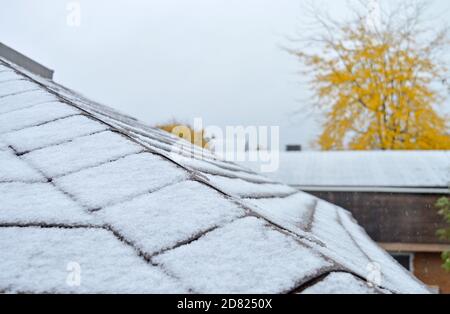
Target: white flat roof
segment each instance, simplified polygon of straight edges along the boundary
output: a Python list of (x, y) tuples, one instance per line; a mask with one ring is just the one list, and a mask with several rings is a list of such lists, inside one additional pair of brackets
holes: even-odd
[[(349, 190), (363, 187), (367, 189), (374, 188), (381, 189), (385, 188), (430, 189), (440, 191), (447, 189), (450, 183), (450, 151), (347, 151), (343, 152), (280, 152), (280, 165), (277, 171), (266, 174), (271, 178), (293, 186), (308, 187), (312, 189), (320, 189), (321, 187), (334, 188), (340, 187)], [(252, 168), (257, 168), (255, 164), (244, 164)]]

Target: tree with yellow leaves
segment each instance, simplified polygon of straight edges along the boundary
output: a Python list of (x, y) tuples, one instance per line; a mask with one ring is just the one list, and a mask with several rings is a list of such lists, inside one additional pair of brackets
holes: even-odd
[[(344, 149), (369, 150), (450, 149), (449, 119), (443, 114), (439, 114), (439, 109), (445, 98), (445, 88), (447, 71), (444, 53), (450, 42), (446, 28), (438, 31), (426, 27), (426, 20), (424, 20), (425, 4), (421, 2), (402, 1), (402, 7), (387, 9), (380, 7), (377, 15), (367, 9), (372, 1), (360, 1), (364, 4), (361, 8), (351, 7), (353, 18), (347, 21), (336, 21), (329, 16), (314, 11), (314, 20), (320, 27), (320, 31), (315, 30), (312, 37), (306, 39), (307, 45), (302, 49), (290, 50), (306, 67), (305, 74), (313, 78), (309, 81), (316, 96), (315, 103), (320, 109), (325, 111), (324, 129), (316, 143), (324, 150), (340, 150)], [(311, 52), (309, 47), (314, 47), (315, 52)]]
[(186, 140), (191, 143), (200, 147), (208, 149), (209, 147), (209, 138), (206, 137), (205, 130), (196, 130), (191, 126), (187, 124), (180, 123), (175, 120), (164, 124), (158, 125), (155, 127), (165, 131), (171, 133), (176, 136)]

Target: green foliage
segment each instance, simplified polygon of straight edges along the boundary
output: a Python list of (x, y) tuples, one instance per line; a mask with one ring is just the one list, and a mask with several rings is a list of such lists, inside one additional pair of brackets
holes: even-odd
[(450, 251), (446, 251), (448, 252), (443, 252), (442, 254), (442, 258), (444, 262), (443, 267), (447, 272), (450, 272)]
[[(439, 215), (443, 216), (446, 222), (450, 225), (450, 199), (445, 197), (443, 197), (437, 201), (436, 206), (437, 207), (439, 211)], [(442, 258), (444, 262), (443, 267), (445, 269), (449, 272), (450, 272), (450, 251), (449, 251), (442, 253)], [(450, 240), (450, 227), (446, 229), (441, 229), (437, 231), (437, 234), (441, 239), (446, 240)]]

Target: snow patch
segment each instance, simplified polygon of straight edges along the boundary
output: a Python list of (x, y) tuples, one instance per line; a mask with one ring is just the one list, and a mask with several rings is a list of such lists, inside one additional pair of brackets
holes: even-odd
[(156, 257), (154, 260), (194, 288), (195, 292), (204, 293), (278, 293), (287, 292), (294, 288), (307, 276), (314, 276), (320, 269), (331, 265), (313, 251), (301, 245), (292, 238), (269, 227), (260, 219), (250, 217), (238, 220), (212, 232), (191, 244), (183, 246)]
[(41, 104), (49, 102), (56, 102), (58, 99), (53, 95), (43, 91), (37, 90), (38, 91), (29, 92), (3, 98), (0, 98), (0, 114), (1, 114), (30, 107), (34, 105)]
[(303, 234), (311, 221), (318, 199), (305, 193), (300, 192), (285, 198), (255, 199), (247, 199), (246, 202), (252, 205), (252, 209), (259, 214), (287, 228), (293, 232), (298, 234), (299, 233)]
[(28, 154), (24, 155), (24, 158), (46, 174), (49, 177), (54, 177), (81, 170), (88, 167), (96, 165), (128, 155), (140, 152), (144, 149), (120, 135), (108, 131), (92, 135), (77, 138), (70, 142), (34, 151)]
[(28, 108), (6, 113), (0, 115), (0, 133), (3, 133), (17, 130), (51, 121), (57, 119), (80, 113), (80, 112), (62, 103), (47, 103)]
[(102, 165), (97, 167), (91, 168), (56, 179), (54, 182), (64, 190), (74, 196), (91, 209), (98, 209), (139, 195), (150, 191), (159, 189), (167, 185), (181, 181), (187, 177), (187, 172), (166, 161), (159, 157), (149, 153), (141, 153), (143, 154), (132, 155), (113, 162)]
[(253, 183), (240, 179), (233, 179), (220, 176), (212, 175), (206, 175), (210, 182), (224, 191), (229, 194), (235, 196), (251, 198), (264, 197), (272, 197), (280, 195), (288, 194), (297, 192), (296, 190), (288, 186), (280, 184), (263, 184)]
[(58, 293), (182, 293), (187, 291), (181, 285), (166, 275), (159, 269), (150, 265), (137, 255), (135, 251), (118, 240), (111, 233), (101, 229), (72, 229), (10, 228), (0, 228), (0, 247), (2, 254), (0, 261), (0, 289), (9, 292)]
[(0, 97), (4, 97), (4, 96), (25, 91), (30, 90), (38, 89), (40, 87), (38, 85), (27, 80), (21, 79), (18, 79), (9, 81), (1, 83), (0, 84)]
[(107, 129), (107, 126), (81, 115), (77, 115), (39, 126), (27, 128), (15, 132), (7, 133), (0, 137), (4, 141), (21, 153), (52, 145), (58, 144), (71, 139)]
[(304, 290), (301, 294), (376, 294), (380, 292), (371, 287), (365, 282), (358, 278), (348, 273), (341, 273), (333, 272), (324, 279), (316, 284)]
[(0, 223), (35, 223), (58, 224), (65, 224), (69, 225), (78, 224), (95, 224), (94, 217), (85, 212), (82, 207), (75, 203), (70, 198), (59, 191), (53, 186), (48, 183), (24, 184), (26, 183), (8, 183), (4, 184), (0, 184), (0, 194), (1, 198), (0, 205)]
[(38, 172), (29, 166), (12, 152), (9, 148), (8, 150), (0, 150), (0, 160), (1, 164), (0, 169), (0, 181), (6, 182), (9, 181), (25, 181), (29, 182), (34, 181), (45, 181), (45, 178)]
[(243, 210), (233, 203), (227, 200), (217, 192), (199, 183), (191, 181), (186, 181), (163, 189), (153, 193), (136, 198), (131, 201), (107, 208), (99, 212), (98, 215), (120, 233), (150, 255), (169, 248), (198, 234), (214, 227), (223, 225), (244, 214)]

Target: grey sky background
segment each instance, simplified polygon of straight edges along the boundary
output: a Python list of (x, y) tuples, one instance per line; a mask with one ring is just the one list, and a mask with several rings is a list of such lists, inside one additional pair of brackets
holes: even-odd
[[(1, 0), (0, 21), (0, 41), (55, 70), (55, 80), (100, 102), (134, 116), (151, 125), (175, 118), (192, 124), (194, 117), (202, 117), (205, 125), (279, 125), (281, 129), (281, 144), (298, 143), (308, 147), (319, 131), (319, 126), (314, 116), (292, 115), (307, 100), (308, 92), (297, 72), (301, 68), (294, 58), (281, 49), (279, 45), (291, 45), (286, 36), (294, 35), (304, 20), (301, 0), (86, 0), (74, 1), (52, 0)], [(67, 25), (67, 5), (71, 2), (79, 2), (81, 6), (81, 24), (78, 28)], [(337, 15), (346, 16), (345, 0), (323, 0), (323, 5)], [(450, 9), (449, 0), (436, 0), (434, 6), (435, 12), (443, 12)]]

